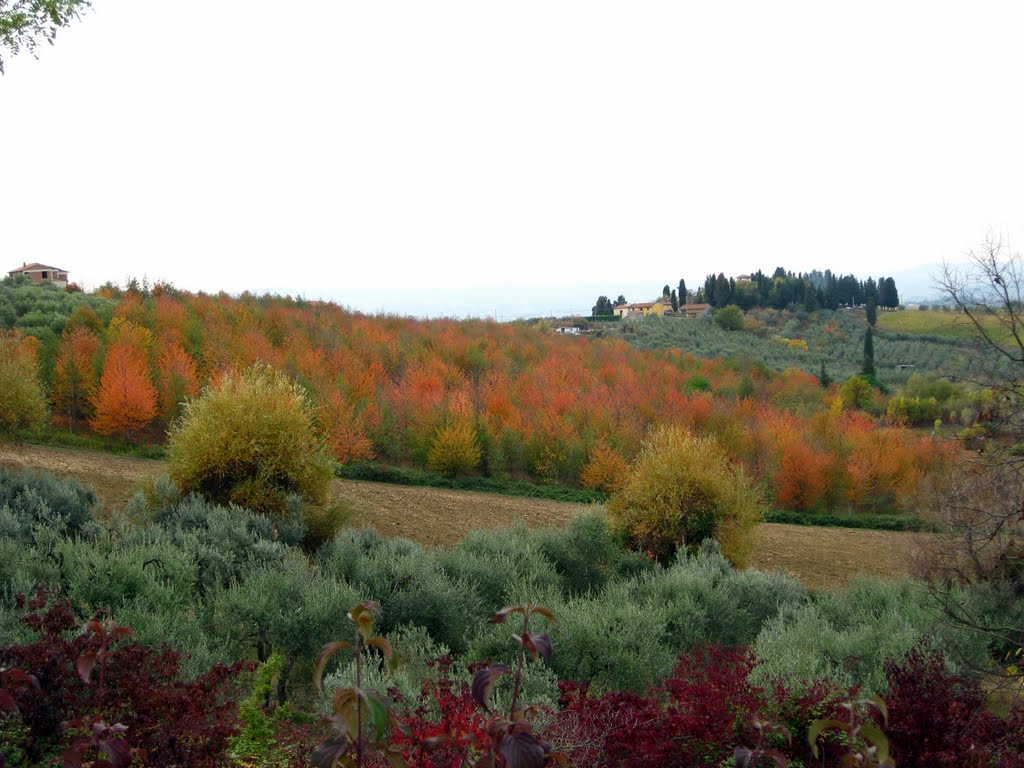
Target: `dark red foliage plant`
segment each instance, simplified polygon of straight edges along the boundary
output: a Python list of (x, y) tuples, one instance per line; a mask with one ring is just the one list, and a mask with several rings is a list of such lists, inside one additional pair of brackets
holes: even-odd
[(19, 594), (17, 607), (29, 610), (20, 621), (39, 636), (33, 643), (0, 647), (0, 670), (16, 670), (34, 680), (32, 684), (4, 685), (0, 705), (21, 723), (19, 747), (34, 765), (63, 754), (66, 765), (127, 765), (134, 755), (144, 756), (146, 766), (223, 766), (229, 739), (237, 732), (237, 706), (225, 693), (231, 678), (251, 665), (242, 661), (229, 666), (220, 664), (190, 682), (179, 679), (179, 654), (167, 647), (151, 648), (129, 640), (131, 630), (97, 618), (82, 626), (64, 599), (47, 606), (47, 596), (40, 590), (30, 600)]
[[(435, 679), (424, 679), (420, 694), (414, 702), (402, 701), (395, 690), (391, 692), (397, 702), (405, 705), (405, 713), (402, 717), (402, 727), (396, 735), (395, 745), (401, 750), (409, 765), (421, 768), (448, 768), (472, 763), (487, 735), (487, 714), (478, 707), (468, 683), (452, 679), (452, 659), (448, 655), (428, 663), (435, 671)], [(470, 668), (475, 673), (486, 666), (480, 664)]]
[(977, 680), (950, 672), (942, 652), (917, 646), (901, 660), (887, 662), (885, 670), (890, 689), (887, 696), (888, 716), (887, 732), (893, 757), (900, 768), (922, 767), (941, 768), (956, 766), (997, 766), (1004, 768), (1024, 766), (1024, 713), (1018, 708), (1002, 719), (989, 710), (985, 695)]
[(751, 682), (750, 675), (756, 663), (751, 649), (711, 647), (686, 652), (679, 657), (671, 678), (645, 695), (617, 690), (592, 696), (586, 684), (560, 682), (561, 709), (543, 733), (565, 755), (570, 766), (601, 766), (609, 768), (695, 768), (735, 760), (738, 765), (783, 764), (789, 759), (810, 760), (810, 750), (805, 737), (808, 723), (815, 717), (834, 714), (848, 693), (826, 683), (816, 683), (798, 691), (777, 683), (763, 688)]

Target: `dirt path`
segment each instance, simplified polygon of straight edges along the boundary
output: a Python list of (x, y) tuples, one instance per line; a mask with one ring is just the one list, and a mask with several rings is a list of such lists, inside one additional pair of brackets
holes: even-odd
[[(376, 527), (385, 536), (402, 536), (429, 546), (451, 545), (473, 528), (500, 528), (522, 519), (530, 528), (564, 525), (581, 506), (570, 503), (487, 494), (340, 480), (332, 481), (331, 497), (348, 503), (353, 510), (352, 525)], [(920, 534), (769, 524), (758, 526), (755, 552), (750, 566), (764, 570), (786, 569), (810, 588), (824, 588), (844, 585), (859, 577), (895, 578), (906, 574)], [(40, 446), (1, 446), (0, 466), (25, 469), (42, 469), (58, 474), (71, 476), (94, 490), (106, 509), (116, 509), (128, 501), (139, 485), (166, 472), (162, 461), (124, 457), (100, 452)]]

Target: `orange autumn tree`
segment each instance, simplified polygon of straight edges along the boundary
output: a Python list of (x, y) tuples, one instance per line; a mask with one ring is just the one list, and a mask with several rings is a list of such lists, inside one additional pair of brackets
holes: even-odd
[(346, 401), (343, 395), (338, 390), (332, 390), (317, 409), (317, 418), (321, 429), (325, 437), (326, 446), (337, 461), (342, 465), (372, 459), (374, 455), (372, 444), (366, 435), (363, 414), (357, 413), (354, 406)]
[(58, 351), (51, 390), (51, 401), (56, 412), (67, 417), (69, 429), (73, 429), (75, 422), (83, 416), (90, 408), (90, 401), (97, 385), (97, 378), (94, 366), (94, 361), (99, 345), (99, 339), (94, 331), (84, 326), (77, 326), (63, 334)]
[(158, 358), (159, 382), (159, 404), (160, 415), (164, 422), (169, 425), (177, 418), (183, 403), (187, 398), (196, 396), (200, 391), (199, 376), (195, 362), (178, 342), (169, 340), (164, 342)]
[(140, 430), (151, 423), (157, 412), (157, 392), (152, 382), (148, 367), (147, 350), (142, 341), (146, 336), (136, 327), (118, 336), (108, 348), (97, 390), (91, 402), (95, 413), (89, 424), (97, 432), (108, 435), (124, 434), (126, 440), (130, 441), (132, 432)]

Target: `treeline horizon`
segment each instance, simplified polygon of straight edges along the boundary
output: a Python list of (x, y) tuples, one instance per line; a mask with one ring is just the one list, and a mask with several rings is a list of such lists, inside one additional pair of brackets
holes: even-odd
[[(837, 276), (830, 270), (795, 273), (778, 266), (769, 278), (760, 270), (741, 280), (720, 273), (707, 275), (703, 284), (694, 294), (688, 291), (684, 280), (680, 280), (677, 288), (663, 287), (661, 299), (670, 301), (673, 312), (689, 303), (708, 304), (717, 309), (734, 304), (745, 311), (756, 308), (803, 310), (809, 312), (821, 309), (838, 310), (842, 305), (851, 307), (872, 304), (880, 308), (894, 310), (901, 304), (898, 291), (893, 277), (880, 277), (877, 282), (870, 276), (861, 281), (852, 274)], [(603, 295), (599, 296), (592, 310), (592, 317), (612, 316), (616, 307), (630, 303), (622, 293), (614, 301)]]

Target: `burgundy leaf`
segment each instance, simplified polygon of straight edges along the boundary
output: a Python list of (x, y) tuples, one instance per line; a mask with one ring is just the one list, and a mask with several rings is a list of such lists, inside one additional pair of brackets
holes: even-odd
[(555, 623), (556, 621), (551, 611), (543, 606), (537, 606), (533, 608), (533, 612), (541, 615), (545, 617), (549, 622)]
[(542, 743), (529, 731), (508, 732), (499, 743), (498, 750), (504, 761), (506, 768), (543, 768), (546, 756), (546, 752)]
[(131, 750), (127, 744), (123, 739), (118, 738), (100, 742), (100, 749), (110, 756), (114, 768), (127, 768), (131, 763), (133, 758)]
[(79, 740), (70, 748), (63, 753), (63, 768), (81, 768), (82, 764), (82, 756), (84, 752), (90, 745), (87, 740)]
[(337, 736), (329, 739), (322, 743), (312, 752), (311, 758), (311, 765), (315, 768), (333, 768), (339, 759), (345, 755), (351, 747), (351, 742), (346, 738)]
[(752, 768), (754, 763), (753, 760), (755, 752), (746, 747), (738, 746), (734, 748), (734, 757), (736, 768)]
[(88, 684), (90, 680), (91, 673), (97, 661), (97, 652), (86, 652), (79, 656), (76, 661), (76, 667), (79, 675), (83, 681)]
[(552, 653), (552, 645), (550, 637), (546, 632), (541, 634), (535, 634), (530, 636), (530, 640), (533, 648), (544, 660), (546, 664), (550, 665)]
[(475, 674), (473, 679), (471, 688), (474, 701), (485, 710), (490, 711), (487, 702), (492, 688), (495, 681), (503, 675), (511, 672), (510, 666), (503, 664), (498, 664), (480, 671)]
[(39, 690), (40, 686), (38, 680), (35, 676), (18, 669), (10, 669), (0, 674), (3, 679), (5, 684), (9, 685), (13, 683), (28, 684)]
[(525, 608), (522, 606), (506, 606), (489, 618), (488, 621), (493, 624), (504, 623), (511, 614), (516, 613), (525, 613)]

